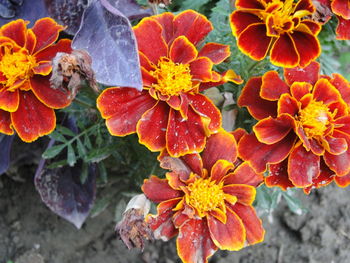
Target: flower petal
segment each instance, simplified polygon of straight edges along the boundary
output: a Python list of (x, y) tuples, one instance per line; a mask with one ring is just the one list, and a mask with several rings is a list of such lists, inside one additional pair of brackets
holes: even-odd
[(246, 239), (246, 232), (243, 224), (241, 219), (239, 218), (237, 214), (227, 207), (227, 220), (225, 225), (219, 220), (212, 216), (207, 216), (209, 230), (211, 235), (212, 239), (216, 246), (223, 250), (231, 250), (236, 251), (241, 249), (244, 247), (244, 243)]
[(292, 96), (297, 100), (299, 101), (300, 100), (307, 94), (309, 94), (313, 87), (310, 83), (306, 82), (294, 82), (291, 86), (290, 88)]
[(320, 173), (320, 157), (316, 155), (310, 151), (306, 151), (302, 144), (300, 144), (294, 148), (289, 157), (288, 162), (288, 170), (289, 178), (295, 186), (303, 188), (308, 186), (312, 184), (314, 178), (318, 177)]
[(167, 56), (168, 47), (164, 39), (162, 34), (163, 30), (162, 26), (155, 20), (152, 17), (142, 19), (140, 23), (133, 28), (137, 42), (139, 51), (140, 51), (153, 63), (157, 66), (159, 58), (163, 56)]
[(330, 80), (330, 82), (340, 93), (343, 100), (348, 104), (350, 104), (350, 85), (348, 81), (342, 76), (339, 74), (335, 73), (331, 75), (334, 77)]
[(295, 82), (307, 82), (311, 84), (312, 85), (314, 85), (319, 78), (320, 66), (321, 65), (317, 62), (313, 61), (307, 67), (303, 68), (298, 67), (292, 68), (285, 68), (284, 71), (284, 77), (288, 85), (292, 85)]
[(34, 75), (35, 74), (39, 74), (45, 76), (49, 75), (50, 74), (52, 70), (51, 61), (41, 61), (37, 63), (36, 67), (33, 68)]
[(255, 171), (259, 173), (264, 172), (267, 164), (275, 164), (280, 162), (286, 158), (289, 154), (293, 148), (295, 140), (296, 139), (294, 133), (291, 132), (282, 140), (277, 143), (270, 145), (260, 143), (257, 139), (254, 134), (245, 135), (240, 141), (238, 145), (238, 149), (239, 155), (242, 159), (248, 161)]
[(242, 137), (246, 134), (248, 134), (246, 130), (242, 128), (238, 128), (234, 130), (235, 131), (230, 132), (235, 138), (236, 142), (238, 143)]
[(4, 110), (8, 112), (13, 112), (17, 110), (19, 103), (19, 91), (20, 90), (16, 89), (12, 92), (8, 91), (5, 89), (4, 89), (0, 91), (0, 110)]
[(260, 174), (256, 173), (252, 167), (250, 166), (248, 162), (244, 162), (238, 166), (233, 173), (230, 174), (224, 179), (225, 185), (232, 184), (239, 184), (250, 185), (256, 187), (260, 185), (263, 181), (263, 177), (261, 173)]
[(237, 8), (254, 9), (260, 9), (264, 10), (265, 8), (264, 3), (258, 0), (237, 0), (236, 2), (235, 0), (235, 5)]
[(215, 64), (219, 64), (221, 63), (230, 56), (230, 47), (227, 45), (225, 45), (217, 43), (206, 43), (199, 52), (198, 55), (198, 57), (207, 57)]
[(278, 103), (278, 107), (277, 112), (278, 110), (278, 115), (287, 114), (291, 116), (295, 116), (299, 111), (299, 105), (298, 101), (294, 98), (289, 95), (291, 94), (283, 94), (279, 100)]
[(288, 170), (287, 172), (288, 166), (288, 159), (285, 159), (285, 160), (277, 164), (271, 164), (269, 167), (269, 172), (267, 177), (265, 177), (265, 182), (266, 186), (270, 187), (274, 187), (277, 186), (284, 190), (286, 190), (291, 187), (294, 187), (293, 183), (289, 180), (288, 175)]
[(336, 176), (334, 179), (334, 180), (338, 186), (342, 187), (343, 188), (344, 188), (350, 185), (350, 173), (349, 173), (344, 176)]
[(271, 49), (270, 56), (271, 63), (277, 66), (284, 67), (288, 67), (288, 68), (297, 66), (299, 62), (300, 57), (298, 53), (291, 37), (288, 33), (284, 33), (286, 34), (279, 35), (281, 36), (276, 40)]
[[(202, 122), (201, 117), (190, 108), (189, 108), (187, 113), (188, 119), (186, 120), (181, 116), (180, 112), (170, 109), (168, 125), (166, 129), (166, 146), (168, 151), (170, 155), (176, 157), (195, 152), (201, 152), (204, 148), (206, 139), (205, 132), (204, 124)], [(151, 129), (153, 129), (151, 125)]]
[(212, 80), (212, 71), (213, 63), (209, 58), (205, 57), (200, 57), (190, 63), (190, 71), (192, 76), (192, 80), (196, 80), (199, 81), (208, 82)]
[(201, 155), (202, 157), (204, 168), (210, 171), (215, 163), (219, 160), (226, 160), (232, 163), (236, 160), (237, 156), (237, 145), (233, 135), (223, 130), (217, 133), (212, 135), (208, 138), (206, 146)]
[(231, 206), (232, 210), (235, 212), (242, 221), (245, 229), (246, 231), (246, 238), (249, 244), (252, 245), (263, 241), (264, 239), (265, 231), (262, 225), (262, 222), (257, 215), (254, 208), (251, 206), (246, 206), (239, 203), (237, 203), (233, 206)]
[(33, 54), (34, 49), (36, 44), (36, 37), (34, 33), (31, 29), (27, 29), (26, 36), (25, 48), (28, 50), (29, 54)]
[(245, 54), (251, 58), (255, 60), (261, 60), (265, 58), (271, 45), (273, 38), (266, 36), (266, 28), (265, 24), (261, 23), (255, 23), (257, 24), (252, 24), (243, 31), (238, 37), (237, 45), (241, 52)]
[(230, 24), (233, 35), (237, 37), (238, 36), (250, 25), (252, 24), (261, 23), (261, 21), (258, 16), (255, 15), (244, 11), (239, 10), (235, 10), (230, 16)]
[(333, 136), (327, 136), (325, 139), (327, 143), (327, 149), (330, 154), (337, 155), (344, 153), (346, 150), (347, 152), (348, 146), (347, 141), (343, 138), (336, 138), (337, 134), (339, 134), (339, 132), (335, 131), (333, 132)]
[(70, 93), (71, 92), (67, 91), (57, 88), (59, 89), (52, 88), (49, 81), (50, 77), (48, 76), (34, 75), (30, 80), (31, 88), (36, 97), (44, 104), (49, 107), (54, 109), (58, 109), (66, 107), (71, 104), (71, 99), (69, 99)]
[(176, 197), (180, 197), (184, 194), (180, 191), (175, 190), (169, 186), (168, 181), (167, 179), (161, 179), (156, 176), (152, 176), (148, 179), (145, 179), (143, 184), (141, 188), (144, 193), (148, 199), (149, 199), (153, 202), (158, 203), (171, 199), (178, 198)]
[(33, 55), (34, 54), (43, 49), (49, 46), (55, 42), (58, 38), (59, 34), (63, 29), (64, 31), (64, 27), (56, 23), (53, 19), (46, 17), (47, 18), (42, 18), (36, 21), (32, 29), (36, 37), (36, 45), (33, 51)]
[(72, 50), (71, 45), (71, 40), (67, 39), (61, 39), (58, 43), (54, 45), (50, 45), (50, 46), (42, 50), (35, 54), (35, 57), (37, 62), (44, 61), (50, 61), (56, 56), (58, 52), (69, 53), (71, 53)]
[(182, 261), (188, 263), (208, 262), (208, 258), (216, 252), (217, 248), (215, 244), (214, 244), (212, 240), (207, 226), (205, 220), (199, 219), (192, 219), (185, 222), (180, 228), (178, 237), (176, 241), (178, 254)]
[(333, 0), (331, 3), (331, 8), (333, 13), (344, 18), (345, 19), (350, 19), (350, 5), (348, 1), (346, 0)]
[(10, 113), (6, 111), (0, 110), (0, 133), (3, 133), (7, 135), (11, 135), (15, 132), (14, 131), (12, 127), (11, 118)]
[(198, 52), (195, 46), (184, 36), (178, 36), (172, 43), (170, 47), (169, 54), (170, 59), (174, 62), (177, 63), (187, 64), (191, 62), (197, 57), (198, 53)]
[(25, 46), (26, 38), (27, 25), (28, 23), (21, 19), (17, 19), (19, 20), (12, 21), (2, 26), (0, 31), (0, 35), (3, 36), (7, 37), (11, 39), (16, 42), (16, 44), (20, 46), (20, 47), (24, 47)]
[(167, 44), (173, 39), (174, 29), (173, 21), (175, 17), (176, 16), (172, 13), (170, 12), (166, 12), (161, 14), (153, 16), (151, 17), (154, 19), (161, 25), (163, 29), (162, 32), (163, 37)]
[(239, 203), (243, 204), (244, 205), (252, 205), (255, 199), (256, 191), (255, 187), (249, 185), (241, 184), (233, 184), (229, 185), (224, 185), (222, 189), (227, 194), (237, 197)]
[(28, 91), (21, 91), (19, 94), (20, 99), (19, 106), (16, 112), (11, 113), (11, 118), (13, 126), (19, 136), (23, 141), (27, 142), (31, 142), (37, 139), (41, 136), (49, 134), (55, 129), (56, 123), (56, 118), (54, 110), (46, 106), (38, 100), (32, 92)]
[(287, 114), (283, 114), (275, 118), (268, 117), (268, 118), (261, 120), (253, 127), (253, 129), (258, 140), (263, 143), (268, 144), (273, 144), (278, 142), (285, 138), (286, 136), (294, 126), (294, 120), (291, 116)]
[(265, 73), (262, 78), (262, 83), (260, 93), (261, 98), (268, 100), (274, 101), (279, 99), (281, 95), (285, 93), (289, 93), (289, 86), (282, 80), (281, 79), (276, 71), (270, 71), (266, 73)]
[(220, 112), (213, 103), (212, 101), (205, 96), (201, 94), (193, 94), (195, 95), (188, 94), (188, 97), (190, 101), (190, 104), (196, 113), (200, 114), (199, 115), (210, 119), (210, 121), (208, 127), (207, 127), (209, 132), (212, 133), (217, 132), (221, 127), (222, 122), (221, 118), (221, 114)]
[(317, 38), (314, 35), (299, 31), (294, 31), (291, 35), (300, 58), (299, 64), (302, 68), (310, 64), (310, 62), (314, 60), (319, 56), (321, 52), (321, 48)]
[(350, 40), (350, 29), (349, 31), (350, 25), (350, 19), (345, 19), (340, 16), (337, 16), (338, 22), (338, 24), (336, 30), (336, 39), (341, 40)]
[(190, 41), (195, 45), (196, 45), (202, 40), (206, 37), (213, 28), (211, 22), (203, 15), (192, 10), (187, 10), (177, 15), (174, 19), (174, 38), (183, 35)]
[(277, 117), (277, 104), (278, 103), (262, 99), (259, 95), (260, 91), (260, 88), (262, 84), (262, 77), (252, 77), (247, 83), (243, 89), (239, 98), (238, 99), (238, 105), (241, 107), (247, 107), (248, 111), (254, 118), (258, 120), (263, 119), (270, 116), (273, 117)]
[(216, 181), (216, 183), (220, 183), (222, 179), (226, 176), (229, 171), (229, 170), (233, 170), (234, 166), (232, 163), (226, 160), (218, 160), (212, 167), (211, 171), (210, 176), (211, 181)]
[(154, 151), (159, 151), (165, 148), (166, 144), (166, 139), (167, 127), (169, 115), (169, 106), (164, 102), (159, 101), (155, 106), (145, 112), (137, 123), (136, 130), (139, 137), (139, 143), (144, 144), (149, 150)]
[(322, 101), (323, 103), (328, 105), (341, 99), (341, 96), (337, 89), (326, 79), (319, 79), (316, 83), (313, 90), (313, 97), (318, 101)]

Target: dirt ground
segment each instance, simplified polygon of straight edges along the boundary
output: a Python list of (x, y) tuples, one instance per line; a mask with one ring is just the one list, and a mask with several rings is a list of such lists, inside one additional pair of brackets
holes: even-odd
[[(40, 197), (34, 188), (32, 174), (34, 174), (33, 167), (24, 165), (16, 172), (26, 175), (14, 179), (4, 175), (0, 176), (0, 263), (11, 261), (15, 263), (131, 263), (173, 263), (180, 262), (177, 256), (174, 241), (164, 243), (159, 241), (149, 244), (142, 253), (136, 250), (130, 252), (116, 237), (114, 233), (113, 210), (106, 210), (97, 217), (88, 219), (81, 230), (77, 230), (74, 226), (54, 214), (41, 202)], [(309, 196), (299, 195), (309, 212), (300, 216), (291, 213), (283, 201), (272, 215), (263, 217), (266, 232), (265, 241), (261, 244), (246, 248), (238, 252), (229, 252), (225, 251), (217, 252), (211, 259), (210, 263), (223, 263), (227, 262), (238, 263), (287, 263), (291, 262), (304, 263), (345, 263), (350, 262), (350, 191), (332, 185), (322, 189), (314, 191)]]

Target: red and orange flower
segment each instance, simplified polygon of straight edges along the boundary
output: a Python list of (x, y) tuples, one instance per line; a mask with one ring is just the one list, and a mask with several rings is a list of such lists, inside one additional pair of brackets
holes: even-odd
[(68, 98), (69, 94), (63, 91), (51, 89), (49, 80), (52, 69), (51, 65), (51, 61), (58, 52), (71, 52), (70, 40), (66, 39), (62, 39), (56, 44), (53, 43), (58, 39), (59, 32), (65, 28), (59, 25), (53, 20), (49, 18), (44, 18), (37, 21), (32, 28), (28, 29), (27, 26), (28, 22), (20, 19), (9, 23), (1, 27), (0, 32), (0, 132), (10, 135), (16, 131), (20, 138), (26, 142), (31, 142), (44, 135), (51, 133), (54, 129), (56, 125), (56, 119), (54, 109), (62, 108), (68, 106), (71, 102)]
[(263, 180), (262, 174), (257, 174), (245, 161), (238, 166), (233, 165), (237, 158), (236, 142), (232, 134), (221, 131), (209, 137), (205, 148), (201, 154), (190, 154), (177, 158), (171, 157), (164, 150), (158, 158), (163, 168), (172, 170), (166, 174), (166, 179), (160, 179), (154, 175), (143, 183), (142, 190), (151, 201), (159, 203), (156, 216), (149, 215), (146, 219), (154, 233), (155, 238), (165, 241), (177, 235), (177, 246), (178, 254), (183, 261), (189, 263), (208, 262), (208, 258), (218, 249), (231, 250), (239, 250), (248, 244), (255, 244), (262, 241), (264, 237), (264, 231), (261, 221), (257, 216), (252, 204), (255, 198), (256, 188)]
[(350, 40), (350, 1), (348, 0), (314, 0), (320, 8), (319, 12), (321, 13), (325, 11), (327, 12), (324, 23), (325, 22), (329, 20), (332, 13), (335, 14), (338, 20), (338, 24), (336, 30), (336, 38), (340, 40)]
[(136, 132), (139, 137), (139, 142), (145, 145), (152, 151), (160, 151), (166, 148), (171, 156), (180, 156), (193, 152), (199, 152), (203, 150), (207, 136), (217, 132), (221, 125), (221, 113), (210, 100), (199, 92), (211, 86), (217, 86), (229, 80), (239, 83), (243, 82), (232, 70), (228, 71), (221, 75), (213, 70), (213, 65), (220, 63), (230, 56), (229, 46), (215, 43), (207, 43), (198, 52), (196, 47), (212, 29), (211, 23), (202, 15), (191, 10), (176, 15), (167, 13), (143, 19), (134, 29), (138, 44), (144, 90), (140, 91), (130, 88), (113, 87), (105, 90), (99, 97), (97, 101), (97, 106), (106, 122), (109, 131), (112, 135), (123, 136)]
[(319, 75), (319, 66), (318, 62), (313, 62), (305, 68), (284, 69), (284, 75), (285, 81), (281, 80), (276, 71), (267, 72), (264, 76), (251, 78), (244, 88), (238, 102), (239, 106), (246, 106), (251, 115), (259, 121), (253, 128), (254, 133), (243, 136), (238, 147), (240, 156), (249, 162), (258, 173), (266, 170), (266, 165), (269, 164), (269, 175), (264, 182), (269, 186), (277, 185), (285, 189), (289, 187), (297, 187), (304, 188), (305, 192), (309, 192), (312, 187), (319, 187), (326, 185), (335, 180), (337, 184), (344, 187), (350, 183), (350, 84), (340, 74), (335, 74), (331, 77)]
[(305, 67), (319, 56), (321, 51), (320, 45), (317, 36), (321, 29), (319, 24), (305, 17), (311, 15), (315, 10), (311, 0), (299, 0), (297, 3), (292, 0), (237, 0), (235, 3), (237, 10), (232, 13), (230, 17), (230, 22), (233, 34), (237, 39), (238, 48), (245, 54), (255, 60), (263, 60), (269, 52), (272, 64), (283, 67), (289, 68), (298, 66)]

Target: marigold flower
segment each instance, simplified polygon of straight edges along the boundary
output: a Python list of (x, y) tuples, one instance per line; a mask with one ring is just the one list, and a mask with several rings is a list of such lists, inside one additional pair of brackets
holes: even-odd
[(320, 45), (316, 37), (321, 30), (321, 26), (317, 23), (304, 17), (311, 15), (315, 10), (311, 0), (299, 0), (297, 3), (292, 0), (236, 0), (236, 6), (237, 10), (232, 13), (230, 17), (230, 22), (233, 34), (237, 39), (238, 48), (245, 54), (255, 60), (263, 60), (269, 52), (271, 62), (275, 65), (289, 68), (298, 66), (305, 67), (319, 56), (321, 51)]
[(254, 133), (244, 136), (239, 143), (239, 154), (243, 159), (248, 161), (257, 172), (262, 172), (266, 170), (266, 165), (269, 164), (269, 175), (264, 182), (269, 186), (279, 186), (284, 189), (288, 187), (297, 187), (304, 188), (305, 192), (309, 192), (312, 187), (321, 187), (335, 180), (339, 185), (344, 187), (350, 183), (350, 111), (349, 107), (350, 84), (340, 74), (334, 74), (330, 77), (318, 75), (320, 66), (317, 62), (313, 62), (305, 68), (284, 69), (284, 82), (275, 71), (268, 72), (261, 77), (255, 77), (249, 80), (243, 90), (238, 102), (239, 106), (246, 106), (251, 115), (259, 121), (253, 128)]
[[(323, 8), (326, 8), (326, 10), (331, 10), (331, 15), (332, 13), (337, 16), (336, 17), (338, 20), (338, 24), (336, 30), (336, 38), (340, 40), (350, 40), (350, 4), (349, 0), (313, 0), (317, 3)], [(326, 22), (330, 19), (328, 18), (325, 22)]]
[(190, 154), (177, 158), (171, 157), (164, 150), (158, 158), (163, 168), (172, 170), (166, 174), (166, 179), (160, 179), (154, 175), (144, 182), (142, 189), (146, 196), (152, 201), (158, 203), (157, 215), (149, 215), (146, 219), (154, 233), (155, 238), (165, 241), (177, 235), (177, 248), (179, 257), (186, 263), (208, 262), (208, 258), (218, 249), (233, 250), (239, 250), (248, 244), (255, 244), (262, 241), (264, 237), (264, 231), (261, 221), (257, 216), (252, 205), (256, 192), (255, 188), (263, 181), (262, 175), (256, 173), (246, 161), (238, 166), (233, 165), (237, 158), (236, 142), (233, 136), (226, 132), (222, 131), (209, 137), (205, 148), (201, 154)]
[(231, 55), (228, 46), (215, 43), (207, 43), (198, 52), (196, 47), (212, 29), (211, 23), (202, 15), (192, 10), (188, 10), (175, 16), (171, 13), (164, 13), (160, 15), (144, 18), (134, 29), (138, 44), (144, 88), (141, 92), (131, 88), (125, 88), (115, 87), (104, 90), (97, 100), (97, 106), (106, 122), (107, 128), (112, 135), (123, 136), (136, 132), (139, 137), (139, 142), (145, 145), (152, 151), (162, 151), (165, 147), (172, 156), (179, 156), (192, 152), (199, 152), (203, 150), (207, 136), (218, 131), (221, 126), (221, 113), (210, 100), (199, 92), (207, 88), (219, 85), (229, 80), (238, 83), (243, 81), (232, 71), (225, 72), (221, 75), (212, 70), (213, 64), (219, 64)]
[(0, 132), (10, 135), (16, 131), (20, 138), (26, 142), (31, 142), (35, 140), (39, 137), (50, 133), (54, 130), (56, 123), (56, 119), (54, 109), (62, 108), (68, 106), (71, 102), (68, 98), (69, 94), (62, 91), (50, 88), (51, 59), (55, 56), (57, 52), (70, 52), (70, 40), (66, 39), (62, 39), (56, 44), (53, 43), (58, 39), (59, 32), (65, 28), (50, 18), (42, 18), (36, 22), (32, 28), (28, 29), (27, 26), (28, 22), (20, 19), (3, 25), (0, 29)]

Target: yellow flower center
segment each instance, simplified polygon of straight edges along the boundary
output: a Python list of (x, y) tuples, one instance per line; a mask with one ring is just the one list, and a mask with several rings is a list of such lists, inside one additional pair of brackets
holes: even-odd
[(161, 57), (158, 63), (158, 66), (156, 70), (151, 72), (151, 75), (157, 79), (157, 83), (151, 85), (163, 95), (176, 96), (183, 92), (187, 92), (193, 89), (192, 81), (192, 77), (190, 73), (190, 69), (189, 64), (176, 63), (165, 57)]
[(311, 101), (306, 107), (299, 112), (299, 119), (303, 127), (305, 132), (308, 137), (314, 137), (323, 136), (330, 122), (330, 119), (332, 116), (329, 109), (326, 105), (321, 102), (317, 101)]
[(3, 55), (0, 62), (0, 72), (5, 76), (7, 80), (0, 82), (2, 84), (9, 88), (8, 90), (11, 90), (11, 86), (18, 80), (28, 79), (33, 75), (32, 70), (36, 65), (36, 59), (32, 56), (27, 54), (26, 50), (22, 50), (17, 52), (13, 52), (11, 47), (5, 46), (3, 49)]
[(214, 181), (207, 179), (200, 178), (194, 182), (188, 185), (187, 189), (189, 190), (189, 194), (186, 198), (187, 203), (197, 210), (200, 217), (205, 216), (207, 212), (224, 205), (224, 200), (225, 196), (222, 188), (224, 183), (222, 182), (218, 184)]

